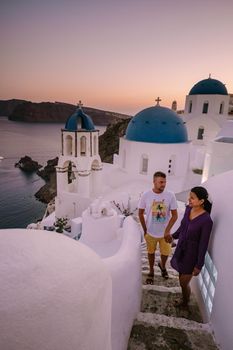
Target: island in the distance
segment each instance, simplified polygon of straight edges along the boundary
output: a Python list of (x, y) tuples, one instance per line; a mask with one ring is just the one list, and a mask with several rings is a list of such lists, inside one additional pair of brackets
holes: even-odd
[[(50, 123), (56, 122), (57, 123), (65, 123), (68, 117), (76, 110), (77, 106), (71, 104), (60, 102), (42, 102), (38, 103), (22, 100), (13, 99), (9, 100), (0, 100), (0, 116), (7, 116), (9, 120), (22, 122), (45, 123), (49, 122)], [(127, 119), (131, 117), (130, 115), (123, 114), (115, 112), (107, 111), (94, 108), (88, 107), (83, 106), (83, 111), (92, 118), (95, 125), (104, 126), (114, 123), (120, 119)]]

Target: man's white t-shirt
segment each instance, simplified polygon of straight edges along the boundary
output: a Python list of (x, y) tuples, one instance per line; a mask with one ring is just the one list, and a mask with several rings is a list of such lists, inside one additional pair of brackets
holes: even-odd
[(169, 191), (165, 190), (161, 193), (156, 193), (152, 190), (148, 190), (150, 191), (145, 192), (140, 199), (138, 207), (141, 209), (145, 209), (147, 233), (154, 237), (159, 238), (164, 237), (164, 232), (167, 225), (169, 221), (171, 216), (170, 211), (177, 209), (177, 204), (176, 199), (174, 193)]

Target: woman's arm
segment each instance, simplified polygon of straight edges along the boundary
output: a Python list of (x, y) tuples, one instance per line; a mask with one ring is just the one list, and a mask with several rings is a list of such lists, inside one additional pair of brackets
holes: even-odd
[(185, 217), (190, 214), (188, 214), (188, 213), (190, 209), (187, 205), (185, 211), (185, 212), (181, 221), (180, 225), (176, 231), (171, 235), (173, 239), (179, 239), (179, 236), (185, 223)]
[(197, 263), (195, 267), (200, 271), (204, 264), (205, 255), (208, 248), (208, 245), (213, 223), (210, 217), (207, 222), (202, 225), (201, 230), (201, 235), (199, 243), (198, 252), (198, 258)]

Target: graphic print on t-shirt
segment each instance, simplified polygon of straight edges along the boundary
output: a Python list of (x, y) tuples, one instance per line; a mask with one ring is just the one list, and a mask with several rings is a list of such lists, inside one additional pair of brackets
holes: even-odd
[(152, 215), (152, 223), (165, 222), (166, 220), (166, 213), (167, 209), (165, 204), (164, 201), (165, 200), (159, 201), (157, 201), (153, 200), (151, 211)]

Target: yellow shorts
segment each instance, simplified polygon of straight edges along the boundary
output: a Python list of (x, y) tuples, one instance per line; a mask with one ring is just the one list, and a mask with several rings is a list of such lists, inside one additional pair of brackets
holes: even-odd
[(146, 233), (145, 238), (147, 245), (147, 249), (149, 254), (154, 254), (156, 250), (157, 244), (158, 243), (159, 243), (160, 253), (162, 255), (169, 256), (169, 255), (171, 252), (171, 244), (166, 242), (164, 238), (156, 238)]

